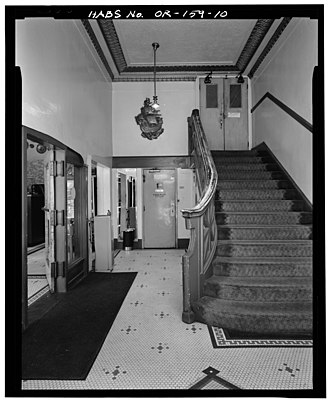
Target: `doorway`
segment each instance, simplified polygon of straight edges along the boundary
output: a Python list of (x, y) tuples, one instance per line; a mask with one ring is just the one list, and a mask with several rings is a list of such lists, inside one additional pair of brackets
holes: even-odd
[(55, 139), (45, 134), (23, 126), (22, 133), (22, 159), (23, 163), (22, 180), (22, 235), (22, 253), (25, 257), (22, 266), (22, 293), (23, 327), (27, 327), (27, 309), (30, 304), (31, 297), (40, 290), (54, 292), (65, 292), (86, 274), (87, 260), (87, 173), (81, 156)]
[(143, 195), (144, 205), (143, 209), (144, 233), (144, 248), (176, 248), (176, 237), (176, 169), (144, 169), (143, 174)]
[(242, 83), (238, 83), (236, 78), (212, 78), (212, 82), (208, 84), (204, 84), (204, 79), (200, 79), (199, 87), (200, 89), (200, 110), (201, 120), (209, 146), (211, 150), (249, 150), (248, 123), (248, 94), (247, 79)]

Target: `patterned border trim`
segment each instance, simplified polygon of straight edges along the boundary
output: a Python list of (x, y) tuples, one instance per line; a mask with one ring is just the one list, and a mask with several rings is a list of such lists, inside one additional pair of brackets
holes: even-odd
[(36, 301), (45, 294), (49, 292), (49, 288), (48, 283), (46, 286), (41, 289), (35, 294), (28, 299), (28, 307), (33, 303)]
[(212, 342), (214, 348), (220, 348), (257, 347), (313, 347), (313, 340), (302, 340), (268, 339), (227, 339), (224, 332), (222, 328), (210, 326), (208, 327)]
[(256, 23), (237, 61), (236, 65), (239, 69), (242, 74), (255, 53), (274, 21), (274, 19), (259, 19)]
[(108, 20), (98, 19), (98, 23), (103, 34), (109, 50), (116, 66), (120, 74), (122, 72), (127, 69), (127, 64), (122, 50), (116, 30), (112, 20)]
[[(182, 77), (172, 77), (174, 76), (168, 77), (157, 77), (157, 82), (177, 81), (196, 81), (197, 76), (195, 75), (196, 76)], [(120, 78), (116, 78), (112, 81), (117, 82), (153, 82), (154, 79), (151, 77), (142, 77), (122, 78), (118, 77)]]
[[(240, 72), (236, 65), (201, 65), (197, 66), (193, 65), (181, 65), (179, 66), (157, 66), (156, 69), (157, 72), (201, 72), (210, 71), (217, 72), (215, 71), (228, 72)], [(122, 72), (137, 73), (143, 72), (144, 73), (149, 72), (149, 73), (153, 72), (153, 66), (142, 66), (140, 67), (128, 67)]]
[(112, 80), (114, 79), (114, 75), (111, 69), (103, 52), (96, 36), (88, 20), (87, 19), (83, 19), (81, 20), (94, 46), (94, 47), (98, 54), (111, 79)]
[(285, 17), (280, 24), (270, 39), (262, 52), (259, 56), (253, 67), (248, 75), (249, 78), (252, 78), (257, 70), (260, 66), (262, 62), (273, 47), (289, 23), (292, 18), (290, 17)]
[(213, 381), (214, 381), (220, 384), (228, 389), (240, 389), (240, 388), (216, 375), (220, 372), (220, 371), (213, 368), (213, 367), (209, 366), (207, 369), (203, 370), (203, 373), (207, 375), (191, 387), (188, 389), (193, 389), (197, 390), (198, 389), (202, 389), (208, 384)]

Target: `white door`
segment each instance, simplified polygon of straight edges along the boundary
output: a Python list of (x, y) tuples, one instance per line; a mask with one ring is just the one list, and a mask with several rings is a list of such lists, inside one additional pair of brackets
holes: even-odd
[(160, 170), (152, 169), (145, 169), (143, 173), (143, 192), (144, 206), (143, 210), (144, 216), (144, 248), (176, 248), (176, 173), (174, 169), (164, 169)]
[(244, 83), (238, 83), (236, 78), (212, 78), (211, 84), (205, 84), (203, 79), (200, 80), (200, 110), (201, 120), (209, 146), (211, 150), (246, 150), (249, 148), (248, 141), (248, 135), (247, 102), (248, 98), (247, 87), (247, 81), (245, 78)]

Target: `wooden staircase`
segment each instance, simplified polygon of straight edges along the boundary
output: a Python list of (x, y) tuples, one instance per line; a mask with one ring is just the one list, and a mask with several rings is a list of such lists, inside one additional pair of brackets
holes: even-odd
[(218, 174), (218, 184), (215, 199), (215, 207), (218, 232), (218, 244), (212, 264), (212, 276), (205, 280), (202, 297), (191, 305), (196, 319), (207, 324), (245, 333), (310, 336), (312, 332), (312, 213), (284, 172), (267, 151), (255, 149), (251, 151), (221, 151), (211, 152)]

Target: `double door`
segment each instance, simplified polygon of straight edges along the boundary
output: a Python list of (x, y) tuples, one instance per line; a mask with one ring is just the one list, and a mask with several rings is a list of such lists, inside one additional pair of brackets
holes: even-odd
[(238, 83), (236, 78), (212, 78), (211, 84), (205, 84), (203, 79), (200, 80), (200, 112), (201, 120), (209, 146), (211, 150), (245, 150), (249, 149), (248, 136), (248, 119), (247, 115), (248, 107), (248, 101), (247, 81), (245, 78), (243, 83)]

